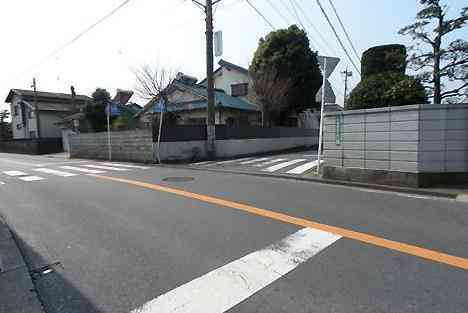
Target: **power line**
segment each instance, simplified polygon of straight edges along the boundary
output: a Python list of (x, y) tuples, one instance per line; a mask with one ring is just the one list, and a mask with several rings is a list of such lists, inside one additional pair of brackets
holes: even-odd
[(274, 30), (275, 30), (275, 28), (271, 22), (254, 6), (251, 2), (250, 0), (245, 0), (249, 5), (252, 9), (254, 9), (257, 14), (261, 16), (264, 21)]
[(296, 17), (299, 22), (299, 23), (303, 29), (306, 29), (303, 24), (297, 11), (294, 3), (293, 0), (289, 0), (290, 3), (294, 13)]
[(351, 39), (349, 34), (344, 25), (338, 13), (336, 8), (333, 3), (332, 0), (329, 0), (329, 2), (340, 24), (342, 29), (355, 54), (358, 60), (360, 60), (360, 57)]
[(351, 57), (349, 53), (343, 43), (336, 30), (325, 11), (323, 8), (322, 3), (321, 5), (320, 0), (316, 0), (316, 1), (320, 8), (323, 14), (332, 30), (336, 38), (340, 44), (346, 55), (351, 63), (355, 69), (358, 74), (361, 75), (360, 71)]
[(275, 10), (278, 15), (281, 16), (286, 23), (286, 24), (290, 24), (289, 20), (286, 17), (273, 3), (271, 0), (267, 0), (267, 1), (271, 7)]
[[(320, 39), (324, 47), (327, 49), (323, 49), (330, 55), (333, 55), (338, 56), (339, 54), (333, 46), (329, 44), (329, 43), (315, 25), (305, 12), (305, 10), (301, 7), (299, 3), (294, 0), (292, 1), (295, 1), (296, 6), (302, 13), (302, 14), (305, 18), (306, 22), (309, 24)], [(318, 45), (321, 46), (323, 46), (322, 45)]]
[(24, 74), (41, 65), (57, 54), (59, 52), (72, 44), (82, 37), (97, 26), (113, 15), (122, 8), (132, 0), (125, 0), (118, 6), (92, 24), (84, 30), (65, 43), (54, 50), (48, 55), (43, 58), (43, 59), (36, 63), (31, 66), (26, 70), (17, 76), (21, 76)]

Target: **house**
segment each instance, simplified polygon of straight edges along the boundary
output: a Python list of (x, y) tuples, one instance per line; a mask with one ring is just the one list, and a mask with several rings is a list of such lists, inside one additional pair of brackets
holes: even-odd
[[(203, 81), (197, 85), (197, 79), (193, 77), (179, 73), (176, 78), (165, 90), (169, 103), (165, 111), (172, 115), (175, 124), (184, 125), (193, 125), (206, 124), (207, 112), (207, 89)], [(223, 89), (215, 88), (215, 120), (216, 124), (240, 125), (259, 125), (261, 116), (258, 106), (248, 101), (242, 96), (236, 96), (236, 93), (232, 94), (231, 89), (227, 92)], [(153, 98), (137, 116), (139, 120), (140, 127), (151, 127), (153, 120), (153, 115), (154, 107), (160, 98)], [(224, 86), (228, 86), (227, 82)]]
[[(215, 89), (223, 90), (227, 95), (240, 98), (241, 99), (252, 103), (258, 106), (259, 105), (254, 103), (255, 95), (252, 86), (252, 80), (247, 69), (232, 63), (226, 61), (221, 59), (218, 63), (220, 67), (214, 71), (214, 85)], [(199, 83), (199, 84), (206, 87), (206, 78)]]
[(13, 139), (50, 138), (60, 138), (62, 135), (61, 129), (56, 123), (63, 120), (63, 118), (78, 110), (92, 100), (88, 96), (82, 95), (76, 95), (48, 92), (17, 89), (11, 89), (5, 101), (10, 104), (11, 112)]

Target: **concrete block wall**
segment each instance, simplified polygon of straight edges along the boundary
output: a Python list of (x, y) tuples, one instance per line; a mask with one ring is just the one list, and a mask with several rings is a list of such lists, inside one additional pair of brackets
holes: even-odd
[[(216, 148), (217, 157), (222, 158), (226, 158), (264, 153), (302, 147), (310, 147), (318, 144), (318, 137), (315, 135), (307, 137), (256, 138), (250, 139), (237, 139), (217, 140), (215, 144)], [(131, 131), (111, 132), (112, 159), (123, 161), (150, 162), (157, 159), (157, 145), (152, 143), (152, 136), (150, 131), (139, 130), (137, 131)], [(100, 133), (85, 133), (69, 136), (70, 148), (70, 157), (75, 158), (108, 159), (108, 155), (107, 132)], [(207, 144), (205, 140), (196, 140), (192, 141), (182, 141), (160, 142), (160, 156), (162, 161), (193, 161), (206, 159), (208, 155), (207, 150)]]
[[(468, 172), (468, 104), (444, 105), (430, 105), (426, 104), (385, 108), (326, 113), (324, 121), (324, 157), (327, 166), (410, 173), (459, 173)], [(336, 138), (336, 115), (343, 115), (342, 142), (337, 145)]]
[[(153, 158), (152, 139), (152, 135), (150, 131), (139, 130), (137, 131), (127, 131), (111, 132), (112, 160), (123, 161), (152, 162)], [(107, 132), (101, 132), (99, 133), (82, 133), (78, 135), (72, 135), (69, 137), (70, 143), (70, 157), (75, 158), (87, 158), (108, 160), (108, 141)]]

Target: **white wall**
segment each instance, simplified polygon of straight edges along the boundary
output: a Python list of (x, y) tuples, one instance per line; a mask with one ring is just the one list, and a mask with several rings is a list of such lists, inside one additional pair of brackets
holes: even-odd
[[(21, 100), (20, 96), (15, 95), (12, 100), (12, 103), (10, 104), (11, 116), (11, 120), (13, 136), (13, 139), (21, 139), (26, 138), (26, 134), (27, 129), (23, 126), (22, 115), (21, 107), (19, 103)], [(16, 116), (14, 113), (14, 107), (16, 106), (18, 107), (17, 111), (18, 113)], [(20, 129), (17, 128), (17, 125), (21, 125)]]
[(41, 111), (39, 119), (40, 123), (40, 134), (41, 138), (61, 138), (62, 134), (61, 128), (54, 123), (60, 122), (65, 116), (70, 114), (65, 112), (45, 111)]
[(223, 67), (220, 72), (217, 73), (214, 80), (215, 88), (224, 90), (226, 94), (231, 95), (231, 84), (249, 83), (248, 95), (239, 98), (253, 104), (258, 105), (251, 100), (255, 98), (255, 95), (252, 86), (252, 82), (248, 74), (242, 73), (236, 70), (229, 70)]

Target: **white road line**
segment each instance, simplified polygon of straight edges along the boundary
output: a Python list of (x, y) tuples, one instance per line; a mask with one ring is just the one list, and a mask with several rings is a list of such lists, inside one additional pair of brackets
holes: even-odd
[(128, 171), (130, 169), (126, 169), (115, 167), (106, 166), (94, 165), (90, 165), (87, 164), (83, 166), (94, 168), (106, 170), (124, 171)]
[(257, 158), (259, 159), (254, 159), (249, 161), (241, 162), (240, 164), (244, 165), (251, 164), (259, 162), (263, 162), (264, 161), (272, 159), (270, 158)]
[(3, 173), (9, 176), (14, 176), (12, 177), (19, 176), (24, 176), (29, 174), (19, 171), (4, 171)]
[(274, 159), (272, 160), (258, 164), (254, 165), (257, 167), (262, 167), (277, 163), (282, 162), (288, 160), (286, 159)]
[(108, 166), (115, 166), (127, 168), (142, 169), (149, 169), (149, 167), (133, 165), (128, 164), (114, 163), (102, 163), (103, 165)]
[(131, 313), (166, 313), (170, 312), (185, 313), (220, 313), (225, 312), (288, 273), (321, 251), (335, 242), (342, 237), (323, 231), (309, 228), (305, 228), (266, 248), (252, 253), (212, 271), (160, 296), (138, 308), (134, 309)]
[(195, 166), (203, 165), (214, 164), (214, 162), (212, 161), (204, 161), (202, 162), (193, 163), (190, 165), (197, 165)]
[[(318, 160), (310, 162), (308, 162), (295, 168), (291, 170), (286, 172), (288, 174), (301, 174), (317, 166), (318, 162)], [(321, 165), (323, 162), (323, 160), (321, 160)]]
[(297, 159), (290, 161), (281, 163), (267, 168), (262, 170), (263, 171), (270, 172), (274, 172), (289, 166), (306, 161), (308, 160), (304, 159)]
[(57, 170), (50, 169), (44, 168), (38, 168), (33, 170), (43, 173), (50, 174), (63, 177), (70, 177), (78, 175), (78, 174), (71, 173)]
[(44, 179), (43, 177), (35, 176), (23, 176), (18, 178), (21, 180), (26, 181), (28, 182), (37, 181), (45, 180)]
[(239, 159), (229, 160), (224, 161), (216, 162), (217, 165), (227, 164), (239, 162), (250, 160), (253, 158), (250, 157), (248, 158), (243, 158)]
[(0, 181), (0, 185), (4, 185), (5, 183)]
[(90, 174), (99, 174), (106, 173), (106, 171), (100, 170), (95, 170), (78, 167), (70, 166), (60, 166), (60, 168), (68, 170), (73, 170), (78, 172), (82, 172)]

